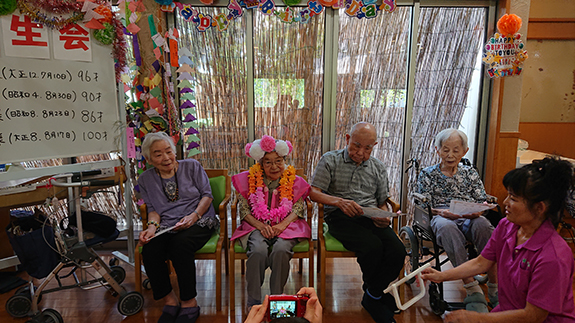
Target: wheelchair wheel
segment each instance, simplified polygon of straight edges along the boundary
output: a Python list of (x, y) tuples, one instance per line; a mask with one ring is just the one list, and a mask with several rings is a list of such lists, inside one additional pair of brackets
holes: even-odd
[(429, 303), (432, 310), (435, 315), (441, 316), (445, 311), (447, 307), (447, 306), (446, 302), (442, 299), (441, 298), (439, 293), (437, 284), (435, 283), (431, 283), (429, 287)]
[(120, 297), (117, 307), (119, 312), (123, 315), (128, 316), (133, 315), (139, 312), (142, 308), (144, 303), (144, 299), (142, 295), (136, 291), (132, 291)]
[(110, 274), (118, 284), (120, 284), (125, 280), (126, 274), (125, 270), (123, 267), (119, 266), (111, 266), (110, 269)]
[(142, 287), (147, 290), (151, 290), (152, 288), (151, 283), (149, 279), (150, 278), (145, 278), (147, 279), (144, 279), (142, 283)]
[[(401, 228), (399, 236), (405, 247), (407, 254), (404, 265), (404, 276), (408, 275), (419, 267), (419, 246), (417, 238), (411, 228), (407, 226)], [(417, 278), (414, 277), (407, 281), (408, 284), (413, 284)]]
[(32, 303), (29, 296), (21, 294), (15, 294), (8, 299), (5, 306), (7, 313), (14, 317), (19, 318), (27, 316), (31, 308)]

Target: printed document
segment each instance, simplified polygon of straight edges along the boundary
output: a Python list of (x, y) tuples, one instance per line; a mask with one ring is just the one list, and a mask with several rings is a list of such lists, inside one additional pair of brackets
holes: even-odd
[(498, 205), (494, 204), (489, 204), (469, 202), (456, 200), (451, 200), (449, 211), (454, 214), (459, 215), (463, 215), (475, 213), (480, 212), (494, 208)]

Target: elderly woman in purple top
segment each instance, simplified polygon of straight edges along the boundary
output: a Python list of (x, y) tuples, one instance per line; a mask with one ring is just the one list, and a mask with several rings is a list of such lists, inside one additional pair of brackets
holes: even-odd
[(568, 211), (574, 189), (573, 165), (566, 161), (548, 157), (511, 171), (504, 176), (503, 183), (509, 193), (504, 202), (506, 218), (501, 220), (481, 254), (481, 255), (453, 269), (442, 272), (426, 269), (422, 278), (436, 282), (459, 279), (483, 272), (494, 266), (498, 266), (499, 296), (499, 305), (493, 309), (491, 313), (479, 313), (464, 311), (455, 311), (445, 316), (445, 322), (463, 322), (467, 323), (480, 322), (575, 322), (575, 309), (572, 286), (575, 267), (572, 250), (556, 230), (564, 215)]
[[(147, 134), (141, 149), (147, 162), (154, 167), (143, 172), (138, 180), (141, 195), (148, 208), (148, 228), (139, 235), (140, 242), (143, 246), (142, 254), (144, 265), (152, 287), (154, 299), (164, 301), (165, 305), (159, 323), (175, 322), (179, 323), (196, 321), (200, 310), (196, 300), (195, 252), (203, 247), (220, 223), (211, 202), (213, 198), (207, 174), (198, 161), (191, 159), (176, 161), (174, 142), (165, 132)], [(180, 294), (179, 300), (172, 288), (169, 275), (170, 271), (166, 262), (169, 258), (172, 262), (177, 275)], [(171, 231), (155, 237), (158, 230), (173, 227)]]

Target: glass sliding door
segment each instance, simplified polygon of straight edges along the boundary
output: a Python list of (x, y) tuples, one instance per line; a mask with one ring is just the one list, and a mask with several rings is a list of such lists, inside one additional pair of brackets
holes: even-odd
[[(245, 16), (230, 23), (225, 32), (220, 32), (215, 28), (210, 28), (204, 32), (198, 32), (194, 23), (185, 21), (181, 16), (177, 15), (176, 24), (181, 34), (180, 39), (180, 46), (188, 49), (191, 53), (192, 67), (195, 71), (192, 83), (195, 97), (196, 113), (199, 135), (201, 153), (193, 157), (200, 161), (204, 168), (227, 168), (232, 174), (248, 166), (243, 149), (248, 137), (247, 120), (247, 75), (245, 37)], [(228, 8), (200, 7), (201, 11), (212, 16), (228, 12)]]
[[(481, 58), (487, 19), (487, 8), (456, 8), (430, 7), (421, 9), (419, 24), (419, 38), (417, 42), (417, 52), (413, 112), (411, 123), (411, 150), (410, 157), (418, 159), (422, 168), (436, 164), (440, 161), (434, 149), (434, 138), (437, 133), (446, 128), (458, 128), (466, 132), (470, 140), (470, 151), (473, 152), (480, 103), (481, 79)], [(412, 170), (410, 174), (410, 188), (414, 189), (416, 174)]]
[(254, 54), (254, 96), (255, 138), (261, 138), (264, 134), (291, 141), (293, 145), (293, 151), (289, 163), (298, 168), (303, 168), (308, 176), (312, 176), (312, 171), (321, 156), (321, 125), (323, 98), (324, 15), (315, 16), (306, 23), (298, 23), (286, 24), (276, 17), (262, 14), (259, 10), (254, 10), (253, 50)]
[(412, 7), (399, 7), (392, 13), (380, 12), (377, 18), (369, 19), (359, 19), (347, 16), (342, 8), (339, 12), (339, 47), (337, 55), (337, 99), (335, 133), (335, 149), (343, 149), (346, 145), (345, 135), (355, 123), (362, 121), (370, 122), (377, 128), (378, 142), (374, 149), (372, 155), (385, 163), (388, 169), (390, 194), (399, 202), (401, 186), (401, 172), (404, 120), (406, 105), (407, 69), (411, 16)]

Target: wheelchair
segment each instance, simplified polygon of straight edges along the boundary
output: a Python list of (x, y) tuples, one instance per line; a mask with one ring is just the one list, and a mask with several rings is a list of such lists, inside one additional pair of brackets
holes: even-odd
[[(437, 242), (431, 226), (431, 207), (428, 202), (426, 197), (418, 193), (412, 193), (411, 196), (414, 202), (413, 221), (411, 226), (404, 226), (399, 230), (399, 235), (406, 249), (407, 253), (404, 269), (404, 275), (406, 276), (420, 267), (432, 262), (434, 262), (433, 268), (441, 272), (441, 266), (445, 264), (450, 260), (446, 257), (442, 261), (440, 257), (445, 251)], [(446, 311), (452, 311), (466, 308), (464, 302), (449, 302), (445, 301), (444, 296), (443, 283), (437, 283), (431, 282), (429, 289), (429, 304), (433, 313), (439, 316)], [(479, 254), (473, 245), (469, 242), (465, 245), (468, 253), (468, 259), (476, 258)], [(497, 215), (487, 217), (495, 228), (501, 217), (501, 211), (499, 206), (497, 206)], [(475, 277), (480, 283), (484, 284), (488, 280), (486, 276)], [(493, 203), (497, 202), (496, 198), (488, 195), (488, 202)], [(415, 278), (411, 278), (413, 279), (406, 281), (410, 284), (415, 283)], [(416, 169), (418, 172), (418, 165), (416, 164)]]
[[(109, 185), (108, 181), (59, 182), (52, 178), (50, 181), (53, 186), (73, 187), (74, 194), (69, 197), (69, 201), (76, 201), (76, 215), (77, 230), (69, 228), (66, 231), (58, 221), (48, 218), (45, 223), (49, 221), (53, 231), (53, 240), (57, 254), (60, 259), (50, 273), (42, 281), (39, 286), (34, 286), (33, 281), (17, 290), (7, 301), (5, 307), (7, 312), (12, 316), (18, 318), (29, 316), (27, 323), (64, 323), (63, 319), (59, 312), (50, 308), (40, 311), (39, 304), (43, 295), (54, 292), (78, 287), (84, 290), (88, 290), (99, 287), (106, 287), (114, 297), (119, 295), (117, 309), (121, 314), (127, 316), (134, 315), (142, 309), (144, 302), (143, 296), (136, 291), (128, 292), (120, 285), (126, 277), (125, 271), (121, 266), (117, 266), (117, 259), (110, 260), (109, 266), (103, 261), (93, 249), (92, 246), (117, 239), (119, 232), (116, 228), (114, 233), (107, 237), (96, 236), (91, 238), (83, 231), (79, 192), (80, 187), (103, 185)], [(64, 285), (61, 280), (73, 275), (76, 284)], [(47, 285), (54, 279), (58, 282), (58, 287), (48, 289)], [(61, 271), (66, 268), (71, 268), (68, 273), (61, 275)], [(43, 232), (45, 242), (50, 245), (49, 241)], [(95, 273), (87, 270), (94, 269)]]

